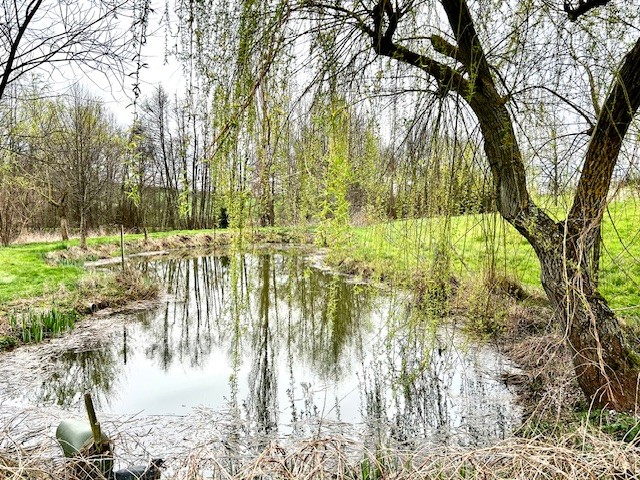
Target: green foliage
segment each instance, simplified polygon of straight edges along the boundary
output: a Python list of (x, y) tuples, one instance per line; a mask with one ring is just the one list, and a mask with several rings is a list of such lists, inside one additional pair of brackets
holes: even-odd
[(359, 465), (360, 469), (358, 478), (361, 480), (379, 480), (389, 478), (395, 473), (402, 470), (402, 464), (400, 459), (393, 454), (393, 449), (380, 445), (376, 445), (375, 450), (364, 455)]
[(502, 300), (494, 291), (494, 286), (486, 283), (477, 284), (466, 290), (464, 296), (464, 301), (465, 314), (469, 321), (465, 324), (465, 328), (471, 333), (481, 336), (497, 337), (503, 333), (506, 327), (506, 319), (507, 309)]
[(10, 350), (17, 346), (18, 345), (18, 341), (16, 337), (12, 336), (0, 336), (0, 351)]
[(192, 212), (191, 195), (189, 184), (187, 178), (186, 173), (181, 174), (182, 183), (181, 190), (178, 197), (178, 213), (180, 218), (186, 218), (190, 216)]
[(368, 456), (362, 460), (360, 464), (361, 470), (360, 472), (362, 480), (379, 480), (384, 478), (384, 473), (382, 468), (379, 462), (373, 460)]
[(635, 416), (631, 414), (613, 412), (615, 411), (597, 409), (585, 412), (579, 412), (578, 417), (581, 422), (587, 421), (591, 425), (597, 428), (617, 440), (628, 442), (636, 445), (640, 444), (640, 420)]
[(40, 342), (46, 338), (57, 335), (73, 328), (79, 316), (75, 310), (59, 310), (55, 308), (45, 311), (37, 311), (29, 310), (23, 313), (14, 313), (10, 315), (9, 319), (11, 327), (15, 330), (20, 332), (23, 343), (35, 343)]
[(126, 144), (124, 150), (125, 154), (123, 158), (123, 165), (127, 174), (124, 183), (124, 190), (127, 197), (133, 202), (135, 206), (140, 207), (142, 200), (142, 187), (144, 171), (142, 163), (144, 159), (141, 145), (144, 137), (141, 132), (140, 122), (136, 122), (131, 128), (129, 134), (129, 140)]
[[(14, 139), (17, 144), (17, 139), (9, 138), (9, 148), (0, 148), (0, 241), (3, 246), (8, 246), (18, 237), (24, 225), (31, 215), (29, 204), (31, 200), (29, 193), (30, 183), (20, 171), (18, 156), (16, 152), (17, 146), (12, 144)], [(4, 114), (0, 109), (0, 115)]]
[(347, 132), (348, 116), (347, 109), (340, 101), (334, 106), (327, 121), (329, 122), (329, 140), (325, 163), (326, 163), (325, 186), (318, 218), (317, 234), (319, 242), (324, 246), (331, 246), (335, 248), (347, 247), (349, 243), (349, 205), (347, 198), (347, 193), (351, 180), (351, 170), (349, 158), (349, 146)]

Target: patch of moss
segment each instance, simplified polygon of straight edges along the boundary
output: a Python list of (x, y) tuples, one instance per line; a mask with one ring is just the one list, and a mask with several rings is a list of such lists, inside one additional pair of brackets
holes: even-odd
[(14, 348), (18, 345), (18, 339), (12, 336), (0, 336), (0, 351), (3, 351), (10, 350)]

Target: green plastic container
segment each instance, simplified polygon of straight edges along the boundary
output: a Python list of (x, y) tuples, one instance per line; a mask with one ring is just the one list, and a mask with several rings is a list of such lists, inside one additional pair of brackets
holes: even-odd
[[(76, 457), (81, 453), (85, 453), (87, 448), (93, 444), (93, 435), (90, 424), (75, 420), (63, 420), (58, 426), (56, 430), (56, 438), (62, 449), (65, 457), (71, 458)], [(105, 477), (110, 477), (113, 467), (113, 457), (109, 454), (96, 455), (86, 458), (87, 461), (101, 471)], [(109, 443), (110, 439), (102, 432), (101, 436), (103, 443)]]

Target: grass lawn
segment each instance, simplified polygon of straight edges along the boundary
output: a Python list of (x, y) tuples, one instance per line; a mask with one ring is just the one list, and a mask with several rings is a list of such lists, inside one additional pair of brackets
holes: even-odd
[(36, 297), (57, 290), (62, 284), (71, 290), (83, 273), (83, 269), (76, 265), (48, 265), (44, 260), (44, 255), (48, 252), (65, 248), (65, 244), (60, 242), (22, 245), (0, 248), (0, 304), (22, 298)]
[[(510, 225), (496, 214), (458, 216), (447, 219), (421, 219), (397, 221), (353, 229), (349, 254), (357, 261), (365, 261), (381, 271), (390, 267), (407, 274), (414, 270), (431, 271), (438, 252), (441, 259), (448, 251), (450, 264), (450, 273), (458, 277), (475, 276), (487, 271), (493, 263), (496, 272), (515, 279), (528, 288), (541, 290), (539, 264), (533, 250), (524, 238)], [(614, 309), (624, 316), (640, 317), (640, 199), (629, 198), (623, 201), (613, 202), (609, 207), (603, 223), (603, 246), (601, 258), (600, 290)], [(556, 217), (562, 217), (561, 212), (556, 212)]]
[[(476, 277), (494, 266), (496, 272), (517, 280), (527, 288), (541, 290), (539, 279), (540, 272), (537, 258), (525, 239), (495, 213), (454, 217), (395, 221), (350, 229), (348, 247), (338, 249), (337, 257), (348, 257), (359, 262), (366, 262), (375, 272), (386, 275), (395, 274), (398, 278), (411, 279), (414, 271), (430, 272), (436, 259), (449, 258), (449, 272), (456, 277)], [(623, 201), (612, 202), (605, 216), (603, 227), (604, 242), (602, 255), (600, 288), (612, 307), (625, 317), (640, 317), (640, 199), (628, 198)], [(67, 242), (35, 243), (0, 248), (0, 304), (21, 298), (35, 297), (56, 290), (60, 284), (72, 289), (85, 270), (77, 264), (49, 266), (44, 260), (46, 252), (78, 246), (78, 239)], [(184, 230), (152, 233), (150, 239), (160, 239), (177, 235), (191, 236), (203, 231)], [(119, 244), (119, 235), (89, 238), (88, 245)], [(125, 235), (126, 242), (143, 240), (143, 235)], [(563, 213), (555, 207), (556, 216), (561, 217)], [(283, 229), (271, 229), (277, 233)]]
[[(72, 291), (80, 279), (86, 272), (79, 261), (70, 261), (54, 265), (48, 264), (45, 259), (45, 255), (50, 252), (79, 246), (79, 239), (73, 239), (66, 242), (39, 242), (20, 244), (7, 247), (0, 247), (0, 308), (8, 302), (36, 297), (55, 292), (62, 286)], [(112, 255), (119, 255), (120, 235), (115, 235), (87, 238), (89, 249), (106, 245), (112, 245)], [(177, 230), (171, 231), (149, 233), (150, 240), (157, 240), (180, 236), (193, 236), (197, 234), (212, 233), (212, 231), (192, 230)], [(126, 234), (125, 243), (141, 242), (144, 238), (143, 234)], [(276, 237), (285, 231), (279, 228), (261, 229), (267, 234), (272, 233)], [(231, 229), (225, 232), (235, 233)], [(91, 259), (91, 253), (87, 256)]]

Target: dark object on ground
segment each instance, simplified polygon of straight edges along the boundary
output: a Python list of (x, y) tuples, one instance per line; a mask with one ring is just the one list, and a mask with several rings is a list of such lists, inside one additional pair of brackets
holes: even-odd
[(221, 207), (220, 210), (218, 218), (218, 228), (223, 229), (225, 229), (229, 227), (229, 215), (227, 210), (225, 207)]
[(156, 480), (161, 478), (161, 469), (164, 464), (164, 460), (160, 459), (152, 459), (149, 465), (133, 466), (114, 472), (115, 480)]

